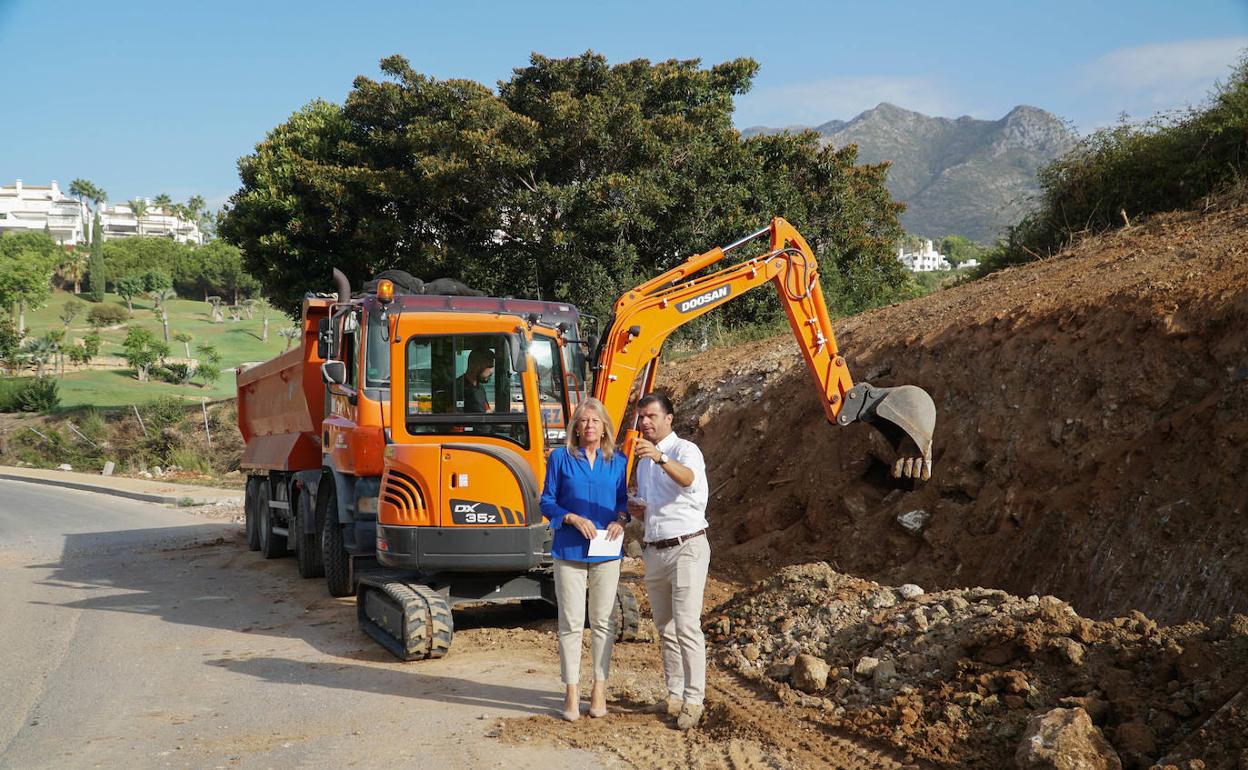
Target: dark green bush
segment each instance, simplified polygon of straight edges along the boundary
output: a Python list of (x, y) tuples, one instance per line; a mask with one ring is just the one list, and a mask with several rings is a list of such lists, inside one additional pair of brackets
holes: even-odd
[(129, 318), (129, 314), (125, 307), (114, 304), (100, 304), (92, 307), (87, 316), (87, 320), (90, 325), (97, 328), (114, 325), (126, 322)]
[(13, 398), (14, 411), (29, 412), (50, 412), (60, 404), (59, 389), (56, 379), (52, 377), (36, 377), (36, 378), (24, 380), (21, 388), (16, 391)]

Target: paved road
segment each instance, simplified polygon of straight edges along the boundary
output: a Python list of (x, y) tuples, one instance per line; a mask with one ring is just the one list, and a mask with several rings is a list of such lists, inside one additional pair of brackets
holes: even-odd
[(267, 561), (242, 547), (239, 525), (208, 520), (174, 508), (0, 480), (0, 768), (155, 767), (499, 767), (602, 766), (598, 756), (576, 751), (503, 746), (488, 736), (496, 717), (548, 712), (557, 705), (557, 674), (549, 664), (459, 646), (443, 661), (399, 664), (356, 630), (353, 601), (329, 598), (320, 581), (300, 581), (290, 559)]

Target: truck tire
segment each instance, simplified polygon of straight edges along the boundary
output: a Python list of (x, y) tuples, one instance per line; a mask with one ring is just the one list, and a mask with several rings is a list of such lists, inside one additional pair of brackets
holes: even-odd
[(245, 538), (248, 549), (255, 552), (260, 549), (257, 500), (260, 486), (266, 481), (262, 477), (250, 476), (247, 482), (245, 496)]
[(317, 504), (317, 519), (321, 527), (321, 548), (324, 572), (329, 592), (332, 596), (339, 597), (348, 596), (354, 593), (352, 582), (349, 556), (346, 552), (342, 530), (337, 514), (337, 500), (335, 487), (331, 477), (326, 477), (319, 486)]
[(270, 500), (270, 490), (268, 481), (260, 483), (260, 489), (257, 499), (260, 550), (265, 559), (271, 559), (278, 558), (287, 555), (287, 539), (285, 535), (278, 534), (273, 531), (274, 523), (273, 510), (269, 504)]
[(325, 574), (321, 553), (321, 539), (319, 530), (314, 525), (311, 531), (305, 532), (306, 526), (312, 506), (311, 497), (305, 489), (298, 492), (290, 530), (296, 553), (297, 566), (300, 576), (306, 579), (321, 577)]
[(618, 586), (615, 602), (611, 618), (611, 629), (614, 634), (616, 641), (641, 641), (641, 617), (638, 601), (632, 587), (621, 582)]

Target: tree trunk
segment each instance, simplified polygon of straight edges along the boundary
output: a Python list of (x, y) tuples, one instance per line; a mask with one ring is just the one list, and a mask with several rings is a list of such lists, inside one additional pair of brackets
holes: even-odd
[(170, 336), (167, 312), (162, 309), (161, 316), (163, 330), (164, 340), (167, 345), (170, 341)]
[(79, 295), (81, 291), (80, 289), (81, 279), (79, 278), (75, 278), (74, 283), (74, 294)]
[(269, 320), (267, 315), (263, 318), (262, 341), (267, 341), (269, 336)]
[(126, 299), (129, 314), (133, 318), (133, 312), (132, 301), (131, 297)]
[(186, 357), (189, 361), (191, 358), (189, 347), (189, 341), (184, 343), (184, 345), (186, 353)]
[(26, 328), (25, 321), (25, 311), (26, 309), (24, 300), (19, 300), (18, 307), (18, 331), (19, 335), (23, 335)]

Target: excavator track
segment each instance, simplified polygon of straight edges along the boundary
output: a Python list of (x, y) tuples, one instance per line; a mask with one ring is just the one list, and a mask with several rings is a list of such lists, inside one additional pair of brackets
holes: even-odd
[(449, 606), (441, 594), (422, 584), (374, 578), (365, 578), (360, 581), (357, 594), (357, 615), (360, 626), (365, 632), (398, 658), (407, 661), (442, 658), (449, 652), (453, 634), (453, 617)]

